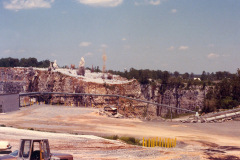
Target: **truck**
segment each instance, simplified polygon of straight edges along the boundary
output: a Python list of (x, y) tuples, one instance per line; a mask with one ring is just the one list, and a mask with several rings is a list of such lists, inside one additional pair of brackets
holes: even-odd
[(15, 151), (8, 155), (1, 156), (0, 159), (1, 160), (73, 160), (73, 156), (69, 154), (55, 153), (51, 153), (50, 150), (49, 143), (48, 139), (21, 139), (20, 142), (19, 150)]

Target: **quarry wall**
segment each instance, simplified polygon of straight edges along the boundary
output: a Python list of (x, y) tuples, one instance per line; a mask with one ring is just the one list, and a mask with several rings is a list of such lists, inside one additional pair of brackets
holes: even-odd
[[(12, 93), (41, 92), (56, 92), (79, 93), (106, 94), (113, 94), (122, 95), (134, 98), (146, 100), (158, 103), (165, 104), (180, 108), (195, 110), (203, 107), (204, 96), (207, 90), (207, 89), (202, 90), (200, 86), (193, 86), (187, 89), (167, 89), (164, 94), (160, 94), (159, 89), (150, 85), (141, 85), (138, 81), (134, 80), (127, 83), (115, 84), (87, 82), (80, 77), (74, 77), (63, 74), (59, 72), (54, 72), (38, 70), (31, 68), (6, 68), (2, 67), (0, 70), (0, 94)], [(76, 106), (80, 104), (83, 105), (87, 102), (95, 107), (102, 107), (107, 104), (117, 105), (120, 113), (128, 117), (150, 117), (165, 116), (170, 110), (160, 106), (147, 105), (147, 104), (124, 99), (105, 97), (92, 97), (92, 99), (88, 97), (67, 97), (54, 96), (41, 97), (41, 99), (49, 103), (68, 104), (72, 104)], [(20, 102), (23, 103), (23, 98)]]

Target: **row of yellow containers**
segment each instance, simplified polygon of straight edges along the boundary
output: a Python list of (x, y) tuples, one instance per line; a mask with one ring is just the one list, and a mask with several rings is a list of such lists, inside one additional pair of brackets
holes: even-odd
[(144, 139), (144, 136), (143, 139), (143, 144), (142, 142), (143, 147), (162, 147), (169, 148), (176, 147), (176, 143), (177, 139), (175, 138), (176, 139), (166, 138), (157, 138), (159, 137), (154, 138)]

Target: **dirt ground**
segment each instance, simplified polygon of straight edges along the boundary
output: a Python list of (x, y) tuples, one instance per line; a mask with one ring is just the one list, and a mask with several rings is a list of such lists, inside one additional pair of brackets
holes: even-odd
[[(74, 159), (183, 159), (210, 159), (214, 160), (221, 159), (240, 159), (240, 121), (231, 121), (223, 123), (189, 123), (154, 121), (144, 121), (137, 119), (116, 119), (98, 115), (98, 109), (80, 107), (78, 108), (61, 106), (35, 105), (30, 107), (22, 108), (18, 111), (0, 115), (0, 124), (11, 127), (0, 127), (0, 139), (6, 139), (10, 141), (13, 146), (17, 149), (19, 139), (32, 137), (36, 138), (40, 137), (49, 139), (53, 152), (62, 152), (74, 154)], [(177, 138), (177, 144), (176, 148), (162, 148), (160, 147), (150, 148), (128, 145), (119, 141), (108, 140), (98, 137), (107, 135), (130, 136), (141, 139), (157, 137), (166, 138)], [(35, 130), (47, 131), (49, 132), (40, 132)]]

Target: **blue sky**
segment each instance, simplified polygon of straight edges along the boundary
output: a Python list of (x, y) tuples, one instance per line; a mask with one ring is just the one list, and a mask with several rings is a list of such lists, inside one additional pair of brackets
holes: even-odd
[(86, 66), (102, 66), (102, 56), (104, 49), (107, 56), (106, 69), (121, 70), (133, 68), (140, 69), (166, 70), (171, 72), (178, 71), (181, 73), (190, 72), (200, 74), (203, 70), (207, 72), (226, 71), (235, 73), (240, 66), (240, 0), (0, 0), (0, 58), (7, 57), (21, 58), (26, 57), (35, 57), (39, 60), (48, 59), (52, 61), (56, 59), (59, 65), (67, 65), (74, 64), (78, 66), (81, 57), (85, 57)]

